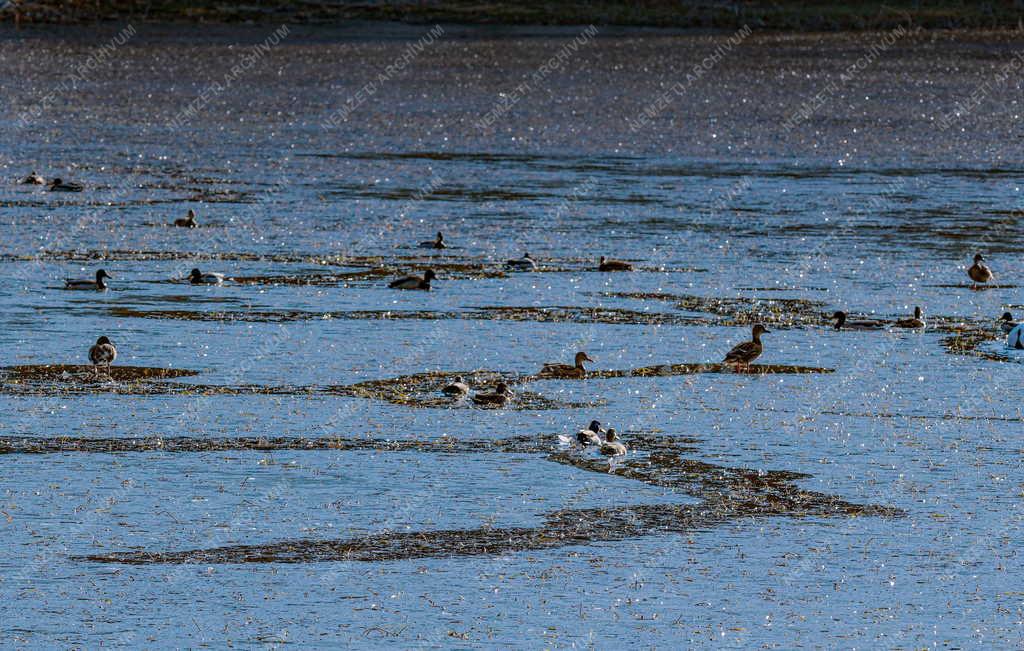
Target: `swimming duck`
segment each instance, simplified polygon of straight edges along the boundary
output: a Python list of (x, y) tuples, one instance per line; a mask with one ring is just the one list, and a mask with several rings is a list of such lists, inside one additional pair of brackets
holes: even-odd
[(475, 404), (485, 406), (493, 405), (504, 406), (512, 397), (512, 392), (510, 388), (506, 383), (502, 382), (497, 385), (493, 393), (477, 393), (472, 399)]
[(419, 243), (419, 248), (444, 249), (446, 248), (442, 232), (438, 232), (435, 240), (423, 241)]
[(620, 456), (627, 454), (627, 449), (625, 445), (619, 441), (616, 432), (614, 428), (608, 428), (605, 441), (600, 444), (600, 453), (607, 456)]
[(397, 279), (389, 283), (388, 287), (394, 289), (417, 290), (422, 290), (429, 291), (431, 288), (431, 280), (436, 279), (436, 273), (431, 269), (427, 269), (422, 277), (416, 276), (408, 276)]
[(105, 366), (109, 376), (110, 366), (117, 356), (117, 351), (115, 347), (106, 336), (102, 336), (97, 339), (96, 344), (91, 347), (89, 351), (89, 358), (94, 367), (94, 372), (98, 374), (98, 368), (101, 364)]
[(599, 271), (603, 272), (624, 271), (633, 271), (633, 265), (627, 262), (607, 259), (603, 256), (601, 256), (599, 262)]
[(107, 285), (104, 279), (111, 278), (102, 268), (95, 273), (95, 280), (79, 280), (65, 279), (65, 289), (70, 290), (107, 290)]
[(760, 338), (762, 334), (771, 333), (761, 324), (755, 324), (752, 330), (752, 340), (738, 344), (729, 351), (724, 359), (724, 363), (731, 363), (739, 365), (747, 365), (761, 355), (763, 351), (763, 347)]
[(840, 311), (836, 311), (831, 318), (837, 320), (833, 327), (837, 331), (845, 328), (852, 330), (871, 330), (883, 328), (884, 324), (882, 322), (870, 320), (848, 320), (846, 312)]
[(55, 178), (51, 183), (48, 191), (78, 192), (82, 192), (83, 188), (81, 184), (70, 182), (65, 182), (59, 178)]
[(21, 184), (41, 185), (45, 185), (45, 179), (34, 171), (31, 173), (21, 181)]
[(205, 284), (218, 285), (222, 284), (225, 279), (225, 275), (221, 273), (209, 272), (203, 273), (197, 268), (193, 268), (190, 273), (189, 280), (191, 284)]
[(603, 430), (599, 421), (593, 419), (587, 429), (579, 430), (576, 434), (576, 442), (585, 447), (591, 445), (600, 446), (602, 442), (600, 438), (600, 434)]
[(1019, 350), (1024, 350), (1024, 324), (1019, 324), (1008, 332), (1006, 343), (1007, 347)]
[(1001, 329), (1004, 333), (1008, 333), (1019, 325), (1018, 323), (1014, 321), (1011, 312), (1005, 312), (999, 320)]
[(576, 353), (574, 360), (574, 365), (555, 363), (548, 363), (543, 365), (540, 374), (543, 375), (549, 375), (581, 377), (587, 373), (583, 363), (586, 361), (591, 362), (595, 361), (584, 352), (581, 351)]
[(920, 307), (915, 307), (914, 312), (914, 317), (912, 318), (902, 319), (895, 322), (893, 327), (918, 329), (926, 328), (926, 324), (922, 317), (922, 311)]
[(967, 271), (968, 276), (974, 281), (976, 287), (978, 283), (988, 283), (993, 277), (993, 272), (985, 265), (983, 256), (979, 253), (974, 256), (974, 263)]
[(174, 224), (175, 227), (195, 228), (199, 226), (196, 220), (196, 212), (192, 209), (188, 209), (187, 217), (175, 219)]
[(442, 392), (448, 395), (459, 396), (463, 396), (469, 393), (469, 387), (465, 382), (463, 376), (460, 375), (455, 377), (453, 382), (445, 386), (442, 390)]
[(506, 266), (514, 270), (525, 271), (532, 271), (537, 269), (537, 262), (532, 258), (528, 252), (525, 252), (522, 258), (516, 259), (510, 259), (506, 261)]

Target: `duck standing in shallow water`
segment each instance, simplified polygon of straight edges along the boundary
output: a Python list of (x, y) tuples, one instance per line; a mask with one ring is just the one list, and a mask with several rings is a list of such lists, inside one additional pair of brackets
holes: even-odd
[(110, 366), (116, 359), (117, 355), (117, 351), (115, 347), (106, 336), (102, 336), (97, 339), (96, 344), (91, 347), (89, 351), (89, 358), (94, 367), (94, 373), (98, 375), (98, 368), (102, 365), (106, 367), (108, 376), (110, 372)]
[(599, 260), (599, 266), (598, 270), (602, 272), (629, 271), (633, 271), (633, 265), (624, 261), (607, 259), (602, 255)]
[(419, 248), (442, 249), (447, 249), (442, 232), (438, 232), (434, 240), (423, 241), (419, 243)]
[(92, 291), (107, 290), (107, 285), (104, 279), (112, 278), (102, 269), (96, 271), (95, 280), (78, 280), (66, 279), (64, 289), (69, 290), (94, 290)]
[(985, 266), (983, 256), (979, 253), (974, 256), (974, 262), (972, 266), (968, 268), (967, 273), (974, 283), (974, 288), (978, 288), (978, 283), (987, 283), (993, 278), (993, 274), (989, 267)]
[(576, 353), (573, 365), (557, 363), (548, 363), (543, 365), (539, 375), (551, 375), (565, 377), (583, 377), (586, 372), (583, 362), (595, 362), (585, 352), (581, 351)]
[(608, 428), (605, 441), (600, 444), (600, 453), (607, 456), (619, 456), (627, 454), (627, 447), (618, 439), (617, 434), (614, 428)]
[(512, 397), (512, 392), (510, 388), (506, 383), (502, 382), (497, 385), (493, 393), (477, 393), (472, 399), (475, 404), (483, 406), (503, 406), (509, 402)]
[(902, 319), (895, 322), (894, 327), (914, 329), (922, 329), (926, 327), (926, 323), (923, 319), (923, 314), (921, 309), (918, 305), (914, 310), (914, 317), (912, 318)]
[(846, 312), (841, 311), (836, 311), (831, 318), (837, 320), (833, 327), (838, 331), (843, 329), (856, 330), (876, 330), (884, 327), (883, 322), (868, 320), (848, 320)]
[(420, 290), (429, 291), (431, 288), (431, 281), (436, 279), (436, 273), (431, 269), (427, 269), (422, 277), (416, 276), (408, 276), (397, 279), (389, 283), (388, 287), (393, 289), (414, 290)]
[(179, 218), (174, 221), (174, 227), (195, 228), (199, 226), (196, 220), (196, 214), (193, 209), (189, 209), (186, 218)]
[(576, 442), (584, 447), (592, 445), (596, 446), (600, 446), (602, 442), (600, 436), (602, 429), (601, 423), (596, 420), (592, 420), (588, 428), (579, 430), (576, 434)]
[(469, 387), (465, 382), (463, 376), (460, 375), (455, 377), (453, 382), (445, 386), (442, 390), (443, 393), (447, 395), (458, 396), (466, 396), (469, 392)]
[(212, 272), (203, 273), (197, 268), (195, 268), (190, 271), (189, 282), (192, 284), (196, 285), (200, 284), (219, 285), (223, 283), (225, 279), (224, 274)]
[(530, 256), (529, 252), (525, 252), (522, 258), (516, 259), (510, 259), (506, 261), (506, 266), (513, 270), (522, 271), (533, 271), (537, 269), (537, 262)]
[(84, 189), (81, 184), (70, 182), (65, 182), (59, 178), (55, 178), (49, 187), (49, 191), (76, 192), (80, 192)]
[(762, 334), (771, 333), (761, 324), (755, 324), (752, 330), (752, 340), (738, 344), (730, 350), (724, 358), (723, 362), (738, 365), (748, 365), (762, 354), (763, 350), (763, 346), (760, 338)]
[(1002, 316), (999, 320), (1000, 326), (1003, 332), (1007, 334), (1019, 325), (1018, 323), (1014, 321), (1011, 313), (1007, 311)]
[(40, 185), (45, 185), (45, 179), (34, 171), (31, 173), (20, 182), (21, 184)]

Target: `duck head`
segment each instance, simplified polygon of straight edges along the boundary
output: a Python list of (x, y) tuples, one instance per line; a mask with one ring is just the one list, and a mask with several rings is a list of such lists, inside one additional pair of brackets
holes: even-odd
[(453, 383), (464, 383), (464, 379), (462, 375), (458, 375), (454, 377)]
[(975, 255), (973, 259), (976, 264), (985, 260), (981, 253), (979, 253)]
[(442, 244), (444, 240), (442, 232), (439, 231), (436, 236), (436, 242), (440, 244), (441, 242)]
[(847, 318), (846, 312), (840, 311), (836, 311), (831, 318), (836, 320), (834, 327), (834, 329), (839, 330), (843, 327)]
[(432, 269), (427, 269), (424, 274), (424, 280), (429, 281), (436, 279), (437, 277), (435, 273)]
[(599, 260), (599, 264), (601, 265), (605, 264), (606, 260), (606, 257), (604, 256), (600, 256)]
[(193, 268), (190, 273), (190, 280), (196, 282), (200, 281), (202, 278), (202, 274), (198, 268)]
[(754, 340), (759, 340), (760, 335), (770, 333), (770, 332), (764, 325), (759, 323), (754, 325), (752, 331)]
[(101, 282), (103, 278), (109, 279), (113, 279), (106, 271), (101, 269), (96, 272), (96, 279), (97, 283)]
[(578, 367), (582, 367), (584, 362), (596, 362), (586, 354), (588, 353), (581, 351), (575, 354), (575, 365)]
[(193, 224), (196, 220), (196, 214), (194, 210), (190, 208), (187, 213), (187, 220)]
[(1007, 322), (1011, 322), (1013, 319), (1011, 312), (1006, 311), (999, 320), (1002, 321)]
[(920, 319), (922, 315), (922, 311), (920, 307), (916, 306), (914, 310), (914, 316), (916, 319)]
[(54, 178), (51, 183), (51, 187), (54, 187), (59, 186), (63, 184), (63, 182), (61, 178)]
[(495, 391), (499, 394), (504, 395), (510, 395), (511, 393), (510, 387), (506, 383), (502, 382), (497, 384)]
[(596, 420), (592, 420), (588, 428), (591, 432), (600, 433), (602, 430), (601, 423)]
[(606, 441), (613, 442), (617, 440), (617, 434), (615, 428), (608, 428), (606, 435)]
[(96, 344), (97, 345), (112, 345), (111, 342), (108, 337), (104, 336), (102, 336), (97, 339)]

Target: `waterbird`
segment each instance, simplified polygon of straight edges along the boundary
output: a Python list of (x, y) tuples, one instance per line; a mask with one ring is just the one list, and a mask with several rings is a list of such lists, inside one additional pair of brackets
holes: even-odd
[(619, 441), (616, 432), (614, 428), (608, 428), (605, 441), (600, 444), (600, 453), (607, 456), (620, 456), (627, 454), (627, 449), (625, 445)]
[(1013, 349), (1024, 350), (1024, 324), (1019, 324), (1010, 331), (1007, 336), (1006, 346)]
[(494, 392), (490, 393), (477, 393), (472, 399), (474, 403), (482, 406), (493, 405), (504, 406), (512, 397), (512, 392), (509, 386), (505, 382), (500, 382), (495, 388)]
[(48, 190), (52, 191), (75, 192), (81, 192), (84, 187), (80, 184), (72, 182), (65, 182), (59, 178), (54, 178)]
[(917, 329), (922, 329), (926, 327), (925, 321), (923, 320), (921, 308), (919, 306), (914, 308), (914, 314), (913, 318), (902, 319), (895, 322), (893, 327)]
[(763, 351), (763, 347), (760, 337), (762, 334), (771, 333), (761, 324), (754, 324), (752, 331), (752, 340), (738, 344), (729, 351), (724, 359), (724, 363), (731, 363), (739, 365), (747, 365), (761, 355)]
[(1002, 316), (999, 320), (1000, 326), (1004, 333), (1008, 333), (1019, 325), (1018, 323), (1014, 321), (1011, 313), (1007, 311)]
[(436, 236), (436, 240), (421, 241), (418, 246), (421, 248), (446, 249), (446, 244), (442, 232), (439, 231)]
[(400, 278), (389, 283), (388, 287), (393, 289), (416, 290), (422, 290), (429, 291), (431, 288), (431, 280), (436, 279), (436, 273), (431, 269), (427, 269), (422, 277), (413, 275)]
[(854, 330), (871, 330), (883, 328), (884, 324), (882, 322), (871, 320), (848, 320), (848, 315), (842, 311), (836, 311), (831, 318), (837, 320), (833, 327), (838, 331), (844, 328)]
[(547, 363), (543, 365), (540, 374), (545, 375), (554, 375), (561, 376), (582, 377), (586, 372), (583, 362), (596, 362), (586, 354), (586, 352), (581, 351), (576, 353), (573, 365), (557, 363)]
[(20, 182), (22, 184), (41, 185), (45, 185), (45, 181), (42, 176), (33, 171)]
[(608, 259), (604, 256), (601, 256), (599, 262), (598, 270), (602, 272), (627, 271), (633, 271), (633, 265), (627, 262), (618, 260)]
[(537, 269), (537, 263), (531, 256), (529, 252), (525, 252), (522, 258), (514, 259), (510, 259), (506, 261), (506, 266), (514, 270), (525, 271), (532, 271)]
[(196, 214), (193, 209), (189, 209), (186, 218), (176, 218), (173, 224), (176, 227), (195, 228), (199, 226), (196, 220)]
[(96, 344), (89, 349), (89, 358), (94, 366), (94, 373), (98, 374), (98, 367), (102, 365), (106, 366), (108, 376), (110, 371), (110, 366), (117, 356), (117, 351), (115, 347), (106, 336), (102, 336), (97, 339)]
[(979, 253), (974, 256), (974, 264), (966, 270), (968, 275), (974, 283), (974, 288), (979, 283), (987, 283), (993, 278), (993, 274), (989, 267), (984, 264), (984, 257)]
[(559, 443), (566, 445), (570, 445), (575, 442), (585, 447), (589, 445), (599, 446), (601, 443), (600, 434), (603, 430), (600, 422), (596, 420), (592, 420), (588, 427), (577, 431), (574, 437), (558, 434)]
[(107, 285), (104, 279), (111, 278), (104, 269), (99, 269), (95, 275), (95, 280), (75, 279), (65, 279), (65, 289), (70, 290), (107, 290)]
[(455, 377), (453, 382), (443, 387), (442, 392), (448, 395), (459, 396), (463, 396), (469, 393), (469, 387), (465, 382), (463, 376), (460, 375)]
[(189, 280), (190, 284), (205, 284), (218, 285), (222, 284), (225, 278), (225, 275), (221, 273), (211, 272), (202, 272), (197, 268), (193, 268), (190, 273)]

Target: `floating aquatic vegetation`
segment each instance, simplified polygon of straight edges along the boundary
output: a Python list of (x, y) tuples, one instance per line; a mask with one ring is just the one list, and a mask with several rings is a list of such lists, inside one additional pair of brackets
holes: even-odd
[(733, 326), (763, 323), (777, 327), (797, 327), (828, 324), (828, 314), (821, 312), (826, 302), (794, 298), (758, 298), (740, 297), (724, 298), (682, 294), (638, 292), (602, 292), (603, 297), (639, 300), (652, 300), (673, 303), (676, 308), (683, 311), (713, 314), (723, 318), (715, 322), (719, 325)]
[(99, 382), (120, 382), (124, 383), (167, 379), (199, 375), (197, 371), (182, 369), (127, 366), (111, 366), (108, 373), (106, 369), (97, 371), (96, 367), (88, 365), (51, 364), (53, 365), (27, 365), (3, 367), (0, 371), (0, 376), (6, 384), (53, 382), (95, 384)]

